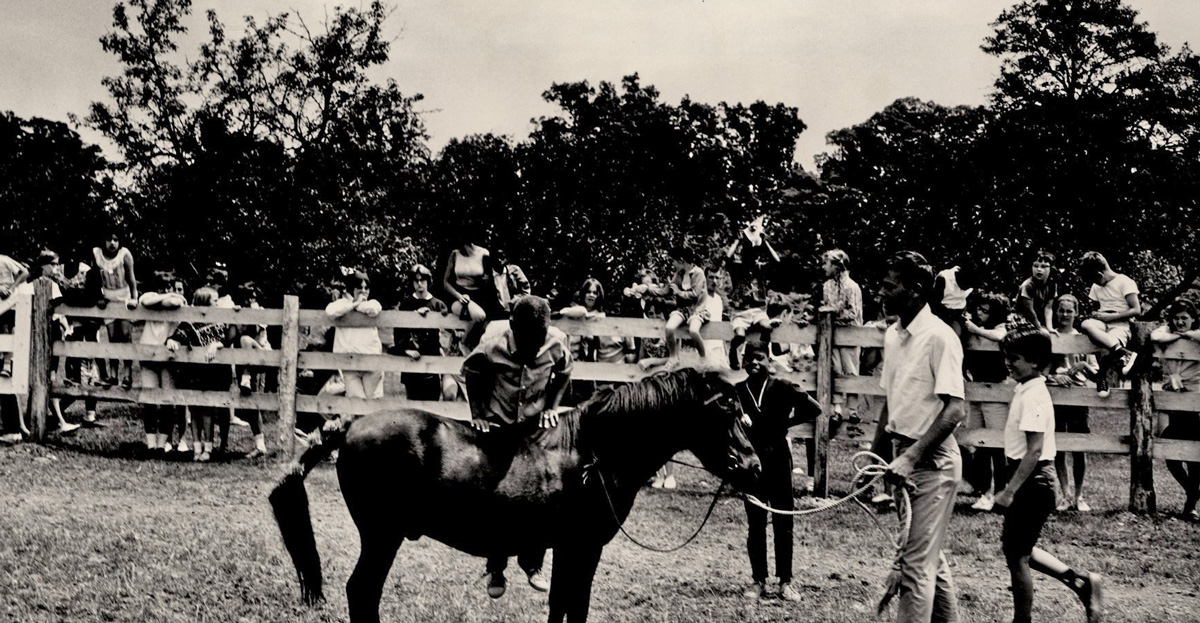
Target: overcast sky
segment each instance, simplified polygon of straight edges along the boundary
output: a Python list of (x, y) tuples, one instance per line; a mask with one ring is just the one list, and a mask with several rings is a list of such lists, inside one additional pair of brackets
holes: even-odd
[[(979, 51), (980, 44), (1008, 0), (586, 0), (466, 1), (462, 0), (397, 0), (388, 31), (395, 38), (390, 61), (380, 75), (394, 78), (406, 93), (424, 93), (423, 109), (433, 149), (440, 149), (450, 138), (490, 131), (525, 139), (534, 117), (555, 112), (540, 96), (553, 82), (618, 80), (635, 71), (673, 104), (686, 94), (700, 102), (782, 102), (796, 107), (808, 127), (797, 148), (797, 160), (810, 168), (813, 155), (825, 151), (825, 134), (858, 123), (899, 97), (914, 96), (948, 105), (983, 103), (998, 70), (997, 60)], [(111, 2), (103, 0), (0, 0), (0, 109), (62, 121), (106, 96), (100, 80), (119, 71), (116, 61), (101, 50), (98, 40), (111, 26)], [(190, 24), (195, 34), (180, 50), (193, 52), (204, 30), (203, 11), (213, 8), (233, 32), (244, 14), (263, 16), (288, 9), (318, 23), (334, 3), (317, 0), (195, 0)], [(1200, 40), (1200, 3), (1193, 0), (1131, 0), (1143, 18), (1173, 50), (1190, 40)], [(95, 142), (99, 138), (85, 130), (84, 137)]]

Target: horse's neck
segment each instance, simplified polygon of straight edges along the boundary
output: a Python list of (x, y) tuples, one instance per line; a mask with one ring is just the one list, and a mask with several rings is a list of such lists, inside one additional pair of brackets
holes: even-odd
[(593, 460), (599, 468), (613, 477), (641, 484), (685, 446), (686, 424), (675, 413), (647, 412), (648, 413), (594, 414), (585, 415), (580, 422), (578, 442), (585, 455), (584, 461)]

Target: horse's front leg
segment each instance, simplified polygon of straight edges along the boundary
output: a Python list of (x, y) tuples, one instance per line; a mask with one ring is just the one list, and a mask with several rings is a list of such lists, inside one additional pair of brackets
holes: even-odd
[(549, 623), (563, 623), (564, 619), (569, 623), (585, 623), (589, 612), (591, 590), (595, 572), (602, 553), (603, 545), (560, 545), (555, 547), (549, 601)]

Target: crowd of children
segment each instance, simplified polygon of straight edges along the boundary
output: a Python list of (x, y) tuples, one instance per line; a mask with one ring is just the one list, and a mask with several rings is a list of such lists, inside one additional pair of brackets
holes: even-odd
[[(1012, 405), (984, 402), (966, 406), (966, 427), (1005, 430), (1004, 449), (965, 449), (963, 478), (978, 496), (974, 509), (1006, 508), (1005, 545), (1021, 620), (1030, 568), (1050, 573), (1079, 592), (1094, 588), (1034, 545), (1050, 510), (1091, 510), (1084, 496), (1086, 454), (1055, 451), (1054, 433), (1088, 433), (1088, 408), (1071, 405), (1051, 406), (1046, 386), (1095, 387), (1100, 397), (1109, 397), (1114, 377), (1131, 373), (1139, 355), (1128, 348), (1130, 322), (1143, 314), (1138, 285), (1095, 252), (1084, 253), (1077, 264), (1095, 311), (1084, 318), (1079, 299), (1067, 291), (1051, 253), (1039, 251), (1032, 258), (1030, 275), (1016, 289), (1015, 298), (979, 290), (980, 268), (965, 260), (931, 274), (925, 303), (964, 345), (971, 340), (995, 341), (1001, 350), (966, 349), (960, 372), (964, 379), (986, 384), (1018, 383)], [(811, 316), (792, 303), (797, 299), (769, 289), (769, 276), (781, 259), (767, 238), (765, 216), (751, 221), (708, 272), (694, 248), (684, 245), (671, 249), (672, 275), (661, 282), (651, 269), (641, 269), (621, 292), (623, 316), (665, 319), (662, 339), (571, 337), (574, 360), (604, 363), (638, 363), (648, 371), (681, 366), (685, 343), (695, 351), (696, 361), (738, 369), (761, 375), (767, 364), (787, 370), (803, 355), (801, 346), (772, 343), (769, 333), (786, 322), (805, 323)], [(31, 268), (0, 254), (0, 331), (12, 331), (12, 296), (41, 275), (54, 281), (54, 299), (73, 305), (171, 310), (187, 306), (257, 307), (259, 294), (251, 282), (227, 293), (228, 272), (218, 263), (206, 271), (192, 294), (174, 271), (153, 272), (150, 291), (140, 291), (133, 254), (115, 233), (105, 235), (86, 262), (64, 266), (57, 254), (45, 250)], [(408, 270), (410, 290), (394, 306), (399, 310), (457, 315), (472, 324), (464, 333), (427, 329), (395, 329), (389, 354), (411, 358), (471, 352), (489, 321), (505, 319), (516, 301), (534, 289), (524, 272), (463, 235), (447, 258), (440, 285), (449, 305), (431, 291), (433, 272), (421, 264)], [(184, 347), (201, 350), (210, 361), (221, 348), (272, 349), (266, 327), (146, 320), (138, 333), (129, 321), (56, 318), (56, 339), (96, 341), (102, 329), (109, 342), (132, 342), (174, 350)], [(230, 422), (248, 424), (254, 436), (254, 457), (266, 453), (261, 417), (257, 411), (151, 405), (143, 409), (146, 448), (164, 452), (189, 451), (185, 437), (190, 424), (194, 460), (205, 461), (227, 443)], [(142, 362), (136, 385), (143, 390), (181, 388), (220, 391), (236, 387), (245, 394), (262, 389), (261, 373), (251, 367)], [(864, 294), (850, 275), (851, 257), (840, 249), (828, 249), (820, 257), (825, 277), (809, 307), (833, 313), (836, 326), (864, 325)], [(327, 316), (332, 320), (354, 314), (376, 317), (384, 306), (371, 296), (371, 276), (359, 269), (346, 269), (328, 284)], [(1193, 302), (1173, 302), (1150, 339), (1162, 347), (1184, 340), (1200, 341), (1200, 314)], [(400, 376), (408, 399), (451, 400), (464, 397), (464, 381), (457, 375), (410, 372)], [(132, 362), (67, 360), (63, 384), (86, 383), (85, 369), (95, 367), (95, 385), (134, 387)], [(384, 375), (374, 370), (342, 370), (315, 390), (368, 400), (383, 397)], [(604, 318), (611, 305), (602, 281), (587, 278), (559, 315), (584, 321)], [(386, 352), (377, 328), (349, 326), (333, 329), (324, 347), (336, 353), (379, 354)], [(1162, 388), (1174, 392), (1200, 392), (1200, 361), (1166, 358), (1162, 365)], [(1185, 492), (1184, 516), (1200, 521), (1200, 463), (1169, 461), (1168, 468)], [(879, 370), (877, 353), (840, 345), (833, 358), (836, 376), (857, 376), (861, 370)], [(1200, 421), (1194, 413), (1166, 412), (1160, 426), (1163, 437), (1200, 440)], [(834, 396), (832, 419), (856, 421), (872, 409), (872, 399), (839, 393)], [(1050, 335), (1086, 335), (1100, 354), (1051, 355)], [(5, 404), (2, 442), (18, 442), (27, 427)], [(704, 325), (728, 318), (734, 335), (728, 343), (704, 337)], [(62, 434), (79, 428), (63, 417), (69, 398), (52, 402)], [(597, 388), (595, 383), (574, 382), (571, 400), (582, 400)], [(97, 426), (95, 400), (86, 400), (82, 424)], [(675, 488), (674, 473), (668, 469), (653, 481), (656, 487)], [(752, 550), (759, 594), (766, 561)], [(880, 319), (866, 324), (884, 329), (897, 320), (881, 309)], [(766, 382), (746, 395), (757, 409)], [(9, 361), (0, 360), (0, 374), (9, 374)]]

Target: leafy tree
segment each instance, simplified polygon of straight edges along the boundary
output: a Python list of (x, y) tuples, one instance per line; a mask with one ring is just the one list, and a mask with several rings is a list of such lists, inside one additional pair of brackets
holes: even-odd
[(65, 257), (84, 258), (96, 240), (97, 232), (108, 224), (107, 203), (112, 195), (112, 184), (106, 173), (107, 164), (98, 147), (85, 144), (67, 124), (41, 119), (22, 119), (8, 112), (0, 114), (0, 212), (6, 216), (0, 223), (0, 252), (24, 260), (31, 260), (44, 247), (52, 248)]

